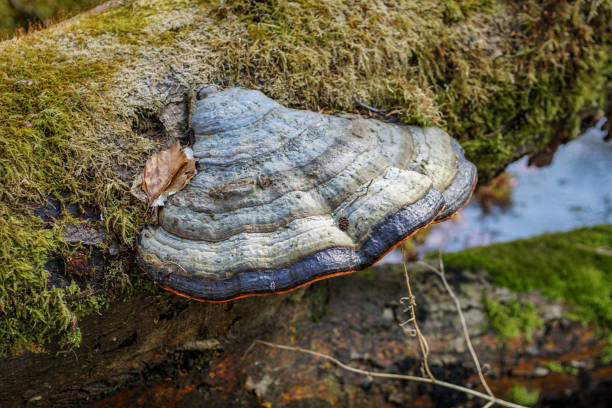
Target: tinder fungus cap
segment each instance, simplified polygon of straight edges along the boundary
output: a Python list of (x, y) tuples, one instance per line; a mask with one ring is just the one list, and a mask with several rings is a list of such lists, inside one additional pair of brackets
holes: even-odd
[(459, 144), (439, 128), (424, 128), (391, 124), (354, 115), (336, 116), (286, 108), (258, 91), (233, 88), (218, 92), (208, 92), (197, 103), (192, 120), (195, 141), (193, 149), (197, 164), (197, 174), (186, 188), (171, 197), (159, 214), (159, 225), (145, 227), (139, 237), (138, 262), (157, 284), (176, 293), (201, 300), (220, 301), (251, 295), (284, 292), (319, 279), (366, 268), (411, 234), (433, 222), (451, 217), (469, 198), (476, 180), (476, 168), (465, 159)]

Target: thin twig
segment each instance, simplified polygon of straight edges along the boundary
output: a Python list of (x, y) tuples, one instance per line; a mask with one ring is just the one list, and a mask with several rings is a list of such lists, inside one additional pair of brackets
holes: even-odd
[(243, 360), (250, 352), (254, 347), (256, 344), (258, 340), (252, 342), (249, 347), (245, 350), (241, 359)]
[[(408, 301), (408, 306), (403, 312), (409, 311), (411, 317), (406, 321), (400, 324), (403, 329), (405, 324), (412, 322), (422, 356), (422, 361), (423, 367), (427, 375), (431, 380), (435, 381), (435, 378), (431, 372), (428, 364), (429, 348), (428, 344), (420, 329), (416, 318), (415, 309), (416, 304), (414, 296), (411, 289), (408, 271), (407, 269), (406, 262), (403, 262), (404, 272), (407, 289), (410, 297), (401, 299), (402, 303), (406, 300)], [(402, 257), (405, 257), (404, 249), (401, 248)]]
[(311, 350), (298, 347), (282, 345), (261, 340), (255, 340), (254, 343), (262, 344), (274, 348), (291, 351), (295, 351), (315, 356), (329, 361), (347, 371), (372, 377), (395, 379), (412, 381), (437, 385), (447, 388), (452, 389), (484, 399), (491, 403), (510, 408), (527, 408), (527, 407), (502, 400), (492, 396), (464, 387), (443, 381), (422, 377), (406, 375), (387, 373), (376, 372), (360, 369), (343, 363), (337, 359), (331, 356)]
[(418, 262), (439, 276), (443, 283), (445, 288), (453, 300), (455, 304), (461, 323), (465, 340), (474, 363), (481, 383), (489, 395), (494, 398), (494, 396), (484, 377), (479, 360), (473, 347), (470, 338), (465, 318), (459, 301), (445, 277), (444, 265), (442, 259), (441, 252), (439, 252), (439, 269), (437, 269), (425, 262), (422, 261)]
[(515, 408), (527, 408), (521, 405), (502, 400), (495, 397), (485, 379), (477, 356), (470, 339), (466, 321), (462, 311), (460, 303), (446, 279), (443, 261), (440, 252), (439, 259), (439, 270), (424, 262), (418, 262), (437, 274), (443, 282), (445, 288), (453, 300), (459, 315), (467, 345), (479, 376), (481, 382), (487, 394), (461, 386), (435, 379), (428, 366), (429, 345), (419, 329), (415, 314), (416, 303), (411, 289), (407, 267), (405, 262), (403, 262), (405, 278), (409, 296), (401, 299), (402, 303), (407, 302), (407, 307), (404, 312), (410, 312), (410, 318), (399, 325), (403, 328), (409, 323), (413, 324), (423, 358), (423, 367), (429, 378), (407, 375), (376, 372), (360, 369), (343, 363), (337, 359), (328, 355), (311, 350), (298, 347), (282, 345), (261, 340), (255, 340), (247, 350), (243, 357), (247, 355), (256, 343), (280, 349), (305, 353), (330, 361), (345, 370), (370, 377), (397, 379), (432, 384), (459, 391), (481, 398), (488, 402), (482, 408), (489, 408), (497, 404), (504, 407)]
[(386, 115), (385, 111), (380, 110), (370, 106), (363, 103), (355, 96), (353, 96), (353, 100), (359, 105), (363, 108), (374, 113), (384, 116)]

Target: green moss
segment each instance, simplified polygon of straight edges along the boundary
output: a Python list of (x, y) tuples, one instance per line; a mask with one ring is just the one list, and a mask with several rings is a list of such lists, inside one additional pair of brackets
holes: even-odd
[(601, 359), (604, 364), (608, 364), (612, 363), (612, 331), (608, 331), (607, 335), (606, 336), (606, 343), (601, 352)]
[(522, 405), (527, 406), (531, 406), (536, 405), (538, 401), (540, 396), (540, 390), (531, 390), (521, 385), (514, 384), (508, 399), (512, 402)]
[(467, 1), (443, 0), (442, 3), (445, 7), (444, 14), (445, 21), (449, 23), (455, 23), (462, 20), (476, 12), (490, 11), (492, 7), (496, 4), (496, 0), (469, 0)]
[[(525, 2), (516, 10), (517, 22), (525, 28), (518, 33), (516, 27), (508, 27), (507, 39), (501, 47), (509, 54), (492, 59), (477, 55), (473, 58), (489, 68), (488, 74), (482, 73), (476, 84), (472, 74), (467, 77), (449, 72), (448, 68), (456, 67), (460, 71), (474, 68), (470, 61), (447, 61), (448, 67), (441, 67), (440, 84), (450, 89), (448, 93), (440, 93), (440, 103), (445, 104), (449, 128), (453, 133), (468, 136), (462, 139), (468, 157), (477, 164), (481, 174), (491, 175), (503, 163), (507, 163), (526, 151), (525, 146), (543, 148), (554, 138), (571, 139), (577, 135), (581, 126), (579, 112), (595, 108), (604, 109), (609, 90), (605, 84), (612, 78), (611, 59), (610, 22), (599, 20), (601, 32), (595, 35), (593, 12), (582, 4), (558, 1), (554, 2)], [(596, 10), (602, 14), (595, 18), (609, 18), (612, 7), (608, 6)], [(475, 98), (462, 98), (461, 89), (473, 94)], [(567, 33), (575, 33), (575, 37), (569, 39)], [(596, 37), (604, 41), (597, 43)]]
[[(611, 62), (609, 50), (605, 48), (588, 53), (589, 62), (577, 62), (575, 66), (570, 68), (571, 74), (556, 75), (546, 71), (537, 73), (533, 84), (524, 84), (520, 86), (510, 86), (506, 88), (507, 94), (500, 95), (490, 102), (487, 108), (462, 119), (459, 129), (470, 129), (473, 136), (463, 144), (467, 154), (477, 165), (480, 169), (494, 169), (502, 162), (509, 162), (517, 156), (517, 147), (528, 145), (544, 147), (555, 137), (571, 139), (577, 136), (581, 129), (580, 112), (596, 107), (603, 108), (606, 102), (606, 83), (612, 75), (609, 68)], [(564, 112), (567, 117), (563, 121)]]
[(569, 316), (579, 321), (594, 323), (600, 328), (608, 332), (612, 326), (612, 258), (608, 252), (612, 246), (612, 225), (602, 225), (594, 227), (584, 228), (565, 233), (546, 234), (533, 238), (469, 249), (444, 255), (445, 264), (451, 267), (487, 270), (495, 284), (507, 287), (514, 291), (523, 292), (538, 290), (548, 298), (562, 300), (571, 306)]
[(612, 257), (597, 250), (603, 248), (612, 248), (612, 225), (601, 225), (593, 227), (579, 229), (565, 233), (546, 234), (532, 238), (468, 249), (460, 252), (444, 254), (444, 260), (447, 265), (473, 269), (486, 269), (496, 284), (521, 292), (538, 290), (550, 299), (560, 299), (572, 305), (572, 317), (587, 322), (596, 322), (607, 327), (612, 326)]
[(371, 281), (375, 279), (376, 279), (377, 273), (375, 269), (370, 268), (359, 272), (359, 276), (361, 276), (365, 278), (367, 280)]
[[(67, 57), (62, 51), (43, 41), (43, 36), (24, 37), (17, 43), (4, 45), (0, 62), (0, 171), (2, 178), (0, 188), (0, 239), (8, 244), (0, 252), (0, 356), (15, 354), (27, 349), (41, 351), (51, 341), (67, 347), (78, 346), (81, 338), (78, 320), (90, 313), (102, 311), (116, 296), (128, 294), (134, 286), (145, 287), (135, 272), (131, 278), (126, 272), (131, 260), (105, 261), (104, 281), (70, 286), (64, 289), (47, 287), (49, 273), (45, 268), (49, 261), (62, 258), (78, 250), (91, 255), (91, 249), (67, 243), (63, 235), (63, 224), (81, 222), (66, 212), (60, 213), (57, 220), (45, 222), (35, 214), (36, 208), (45, 207), (50, 199), (59, 200), (61, 208), (70, 204), (100, 212), (103, 223), (97, 227), (105, 227), (109, 237), (116, 237), (125, 246), (132, 245), (143, 224), (144, 205), (130, 196), (128, 185), (119, 180), (116, 169), (135, 169), (143, 163), (154, 144), (125, 130), (123, 126), (109, 141), (96, 133), (95, 122), (112, 123), (117, 120), (113, 115), (121, 115), (120, 106), (114, 106), (98, 96), (107, 90), (116, 71), (126, 61), (123, 57), (113, 60), (106, 55), (96, 58), (95, 54)], [(82, 24), (69, 27), (75, 35), (111, 35), (132, 46), (148, 41), (159, 45), (164, 36), (141, 35), (147, 16), (153, 15), (154, 8), (145, 7), (139, 12), (122, 7), (101, 15), (84, 18)]]
[(576, 136), (581, 126), (578, 112), (604, 108), (610, 89), (605, 85), (612, 76), (612, 43), (609, 35), (612, 18), (612, 4), (607, 2), (590, 5), (562, 0), (512, 2), (487, 0), (455, 1), (391, 2), (386, 9), (359, 1), (339, 5), (332, 1), (260, 2), (246, 0), (239, 2), (213, 1), (218, 26), (233, 24), (235, 28), (232, 38), (221, 37), (220, 45), (229, 51), (224, 78), (227, 83), (261, 87), (269, 94), (295, 105), (316, 109), (326, 107), (343, 111), (354, 109), (353, 94), (371, 106), (392, 111), (405, 123), (442, 125), (460, 139), (470, 160), (476, 163), (482, 176), (492, 176), (506, 164), (528, 151), (543, 149), (554, 138), (568, 139)]
[(142, 34), (142, 29), (147, 26), (147, 18), (154, 14), (154, 9), (150, 8), (141, 9), (137, 11), (132, 11), (125, 7), (121, 7), (113, 9), (102, 15), (90, 17), (82, 24), (74, 29), (85, 30), (88, 34), (96, 36), (106, 34), (112, 34), (123, 43), (138, 43)]
[(189, 25), (182, 25), (158, 32), (154, 30), (148, 32), (147, 28), (155, 24), (159, 24), (160, 14), (159, 6), (152, 4), (144, 4), (137, 8), (127, 6), (114, 8), (101, 15), (93, 15), (84, 19), (82, 23), (74, 27), (75, 32), (93, 36), (112, 35), (115, 40), (123, 44), (130, 45), (136, 49), (140, 46), (151, 47), (157, 47), (171, 44), (181, 39), (190, 29)]
[(528, 341), (531, 341), (533, 333), (536, 330), (543, 327), (543, 323), (537, 313), (537, 308), (530, 302), (522, 302), (515, 298), (507, 302), (496, 302), (485, 295), (484, 301), (490, 325), (498, 334), (502, 341), (513, 338), (517, 338), (522, 333)]
[(316, 285), (312, 285), (310, 291), (311, 306), (312, 312), (311, 318), (313, 322), (318, 322), (329, 313), (329, 300), (328, 287), (325, 282), (320, 282), (322, 283)]
[(559, 362), (555, 361), (551, 361), (546, 363), (546, 366), (551, 372), (555, 373), (575, 375), (578, 375), (579, 371), (579, 369), (578, 368), (567, 365), (565, 365)]
[[(44, 205), (49, 198), (57, 198), (64, 202), (92, 207), (107, 215), (108, 232), (119, 234), (128, 245), (139, 230), (142, 207), (137, 205), (125, 194), (125, 186), (117, 189), (116, 175), (110, 170), (109, 155), (119, 151), (87, 135), (87, 100), (80, 90), (85, 82), (111, 75), (115, 68), (107, 63), (66, 58), (52, 48), (34, 46), (23, 41), (20, 47), (6, 48), (0, 66), (0, 137), (0, 239), (4, 244), (0, 248), (0, 355), (14, 354), (24, 349), (40, 350), (42, 345), (54, 338), (64, 345), (76, 345), (80, 342), (79, 317), (104, 308), (108, 300), (105, 293), (94, 290), (81, 292), (74, 284), (65, 289), (48, 289), (45, 265), (48, 261), (73, 251), (77, 248), (67, 244), (63, 236), (61, 222), (47, 223), (35, 215), (33, 209)], [(106, 275), (107, 287), (116, 285), (116, 275), (111, 269)], [(120, 154), (114, 158), (122, 161)]]

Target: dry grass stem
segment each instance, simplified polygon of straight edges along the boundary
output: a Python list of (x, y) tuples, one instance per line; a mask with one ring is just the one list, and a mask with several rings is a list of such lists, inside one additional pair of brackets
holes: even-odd
[(331, 356), (311, 350), (299, 347), (289, 346), (255, 339), (254, 344), (260, 344), (279, 349), (299, 352), (315, 356), (326, 360), (334, 364), (347, 371), (371, 377), (394, 379), (404, 380), (432, 384), (459, 391), (489, 401), (485, 407), (493, 406), (489, 404), (497, 404), (504, 407), (515, 408), (526, 408), (528, 407), (502, 400), (492, 396), (464, 387), (443, 381), (424, 377), (370, 371), (357, 368), (343, 363), (337, 359)]
[[(434, 377), (430, 370), (428, 363), (429, 349), (428, 343), (420, 330), (416, 317), (415, 310), (416, 304), (415, 297), (412, 293), (406, 262), (403, 262), (405, 280), (409, 295), (408, 297), (401, 298), (399, 301), (407, 307), (402, 311), (405, 313), (409, 313), (410, 318), (399, 325), (406, 331), (406, 325), (412, 323), (414, 328), (414, 334), (417, 338), (420, 351), (422, 355), (422, 367), (429, 378), (435, 381)], [(402, 247), (402, 257), (406, 258)]]
[(288, 346), (256, 339), (246, 351), (243, 358), (251, 351), (255, 344), (260, 344), (279, 349), (299, 352), (312, 355), (327, 360), (345, 370), (355, 373), (373, 377), (405, 380), (438, 385), (450, 389), (456, 390), (488, 401), (482, 408), (489, 408), (496, 405), (513, 408), (527, 408), (521, 405), (512, 403), (495, 397), (486, 381), (478, 358), (470, 339), (466, 321), (459, 301), (446, 279), (443, 261), (440, 252), (439, 257), (439, 269), (421, 261), (419, 263), (440, 277), (446, 290), (454, 301), (462, 326), (462, 331), (475, 366), (481, 383), (486, 390), (486, 394), (472, 389), (436, 379), (431, 372), (428, 365), (429, 347), (426, 339), (422, 334), (418, 325), (415, 314), (416, 301), (411, 289), (409, 276), (406, 262), (403, 262), (405, 280), (408, 291), (408, 297), (401, 298), (401, 303), (407, 307), (402, 311), (409, 314), (409, 319), (399, 324), (407, 332), (406, 328), (411, 322), (414, 328), (410, 333), (417, 337), (422, 358), (422, 367), (425, 374), (421, 377), (408, 375), (368, 371), (345, 364), (333, 357), (316, 351), (293, 346)]
[(470, 339), (466, 321), (459, 301), (446, 279), (445, 274), (444, 265), (442, 259), (441, 252), (439, 252), (439, 269), (437, 269), (425, 262), (421, 261), (419, 263), (440, 277), (445, 288), (454, 302), (461, 322), (463, 334), (481, 383), (488, 394), (492, 397), (494, 396), (486, 381), (478, 358)]

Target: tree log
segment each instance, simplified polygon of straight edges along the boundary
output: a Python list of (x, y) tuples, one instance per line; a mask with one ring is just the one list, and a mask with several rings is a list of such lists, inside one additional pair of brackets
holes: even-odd
[[(434, 386), (420, 386), (396, 380), (372, 379), (345, 372), (313, 357), (251, 344), (257, 339), (309, 348), (335, 357), (346, 363), (373, 371), (421, 375), (416, 339), (402, 329), (399, 323), (407, 319), (398, 300), (407, 294), (401, 265), (379, 267), (368, 272), (319, 282), (289, 294), (249, 298), (222, 304), (208, 304), (172, 297), (159, 300), (154, 293), (142, 292), (130, 299), (119, 300), (102, 315), (90, 317), (83, 324), (84, 338), (81, 347), (72, 351), (49, 350), (47, 354), (27, 353), (1, 362), (0, 403), (4, 406), (184, 407), (211, 406), (257, 406), (268, 403), (274, 406), (391, 406), (408, 404), (416, 407), (439, 406), (483, 406), (481, 401), (470, 401), (461, 393)], [(479, 296), (485, 294), (494, 299), (508, 299), (513, 296), (508, 290), (494, 287), (484, 271), (477, 273), (455, 270), (450, 272), (450, 284), (456, 288), (481, 363), (488, 365), (487, 380), (498, 397), (506, 397), (517, 384), (542, 392), (540, 399), (544, 406), (560, 401), (573, 401), (573, 406), (604, 406), (609, 403), (610, 365), (600, 364), (598, 355), (604, 342), (594, 329), (564, 318), (565, 304), (546, 300), (536, 292), (521, 295), (521, 300), (534, 302), (544, 325), (534, 331), (532, 339), (503, 340), (484, 325), (486, 310)], [(437, 378), (479, 389), (478, 380), (463, 340), (458, 317), (452, 301), (434, 274), (412, 266), (410, 271), (413, 289), (416, 293), (419, 324), (430, 345), (429, 365)], [(550, 361), (565, 369), (551, 372)]]
[[(145, 207), (129, 194), (129, 188), (149, 155), (178, 140), (190, 143), (189, 108), (193, 92), (205, 85), (257, 88), (288, 106), (330, 112), (369, 113), (354, 98), (385, 113), (379, 119), (443, 127), (461, 142), (484, 180), (501, 171), (512, 160), (574, 138), (584, 124), (602, 116), (612, 94), (611, 2), (530, 1), (522, 2), (389, 1), (243, 2), (172, 0), (113, 0), (89, 12), (37, 32), (0, 42), (0, 349), (0, 404), (4, 406), (145, 406), (251, 405), (258, 403), (284, 406), (388, 405), (409, 403), (413, 406), (448, 405), (462, 396), (433, 388), (370, 380), (343, 373), (312, 358), (257, 346), (243, 356), (255, 338), (313, 348), (373, 369), (418, 373), (416, 348), (397, 325), (402, 283), (397, 273), (349, 276), (315, 284), (286, 295), (251, 298), (223, 304), (202, 304), (159, 293), (133, 265), (135, 239), (145, 220)], [(483, 362), (491, 364), (495, 389), (504, 394), (516, 378), (539, 382), (547, 358), (583, 361), (579, 377), (562, 371), (542, 378), (542, 388), (554, 399), (565, 387), (587, 403), (609, 379), (609, 366), (601, 366), (594, 354), (604, 343), (592, 330), (553, 314), (533, 341), (504, 342), (478, 327), (481, 291), (495, 291), (479, 277), (475, 298), (464, 295)], [(474, 385), (467, 356), (462, 355), (451, 307), (434, 297), (420, 309), (422, 324), (432, 346), (432, 366), (440, 377)], [(438, 287), (425, 285), (419, 290), (425, 300)], [(544, 307), (551, 303), (531, 294)]]

